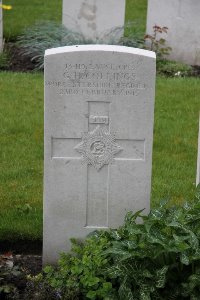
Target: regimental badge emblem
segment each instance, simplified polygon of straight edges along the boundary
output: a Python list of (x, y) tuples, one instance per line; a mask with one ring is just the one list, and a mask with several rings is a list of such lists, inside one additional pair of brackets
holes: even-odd
[(115, 141), (115, 135), (112, 133), (108, 132), (103, 128), (99, 126), (97, 126), (93, 131), (89, 132), (83, 133), (82, 140), (74, 149), (80, 153), (82, 154), (83, 160), (85, 163), (93, 165), (94, 168), (98, 171), (105, 165), (112, 163), (113, 159), (114, 159), (114, 155), (123, 150)]

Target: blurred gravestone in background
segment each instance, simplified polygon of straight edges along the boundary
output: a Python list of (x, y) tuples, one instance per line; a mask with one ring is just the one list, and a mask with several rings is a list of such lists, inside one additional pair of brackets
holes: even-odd
[(186, 63), (192, 65), (200, 65), (200, 0), (148, 0), (147, 27), (146, 32), (151, 35), (153, 31), (153, 26), (156, 25), (163, 27), (164, 26), (168, 27), (168, 33), (160, 36), (166, 40), (166, 45), (172, 48), (170, 55), (166, 58)]
[(97, 41), (105, 36), (109, 37), (117, 42), (123, 35), (123, 29), (125, 17), (125, 0), (74, 0), (63, 0), (63, 25), (67, 28), (75, 32), (81, 33), (86, 39), (90, 39), (93, 41)]

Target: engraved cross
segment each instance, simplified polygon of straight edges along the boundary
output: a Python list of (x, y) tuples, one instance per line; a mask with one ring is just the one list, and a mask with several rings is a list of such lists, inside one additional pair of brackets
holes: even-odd
[(92, 101), (88, 103), (88, 132), (83, 134), (82, 138), (52, 138), (52, 159), (67, 159), (70, 163), (74, 160), (82, 160), (87, 166), (87, 172), (86, 176), (87, 180), (87, 193), (86, 198), (87, 202), (86, 213), (86, 223), (85, 227), (94, 228), (105, 228), (109, 227), (108, 220), (109, 193), (111, 164), (117, 164), (118, 161), (125, 162), (130, 161), (141, 160), (141, 161), (145, 159), (145, 139), (121, 139), (110, 132), (110, 123), (109, 112), (110, 102), (102, 102)]

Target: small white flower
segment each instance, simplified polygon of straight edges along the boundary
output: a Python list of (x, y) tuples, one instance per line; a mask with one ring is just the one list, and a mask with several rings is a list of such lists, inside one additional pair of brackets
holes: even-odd
[(181, 71), (177, 71), (179, 72), (175, 73), (175, 76), (180, 76), (181, 75)]

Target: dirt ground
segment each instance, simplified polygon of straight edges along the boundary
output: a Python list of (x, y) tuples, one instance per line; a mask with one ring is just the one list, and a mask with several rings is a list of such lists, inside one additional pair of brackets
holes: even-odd
[(5, 45), (5, 49), (7, 53), (9, 53), (10, 60), (9, 63), (3, 70), (17, 72), (30, 72), (34, 70), (35, 66), (35, 64), (27, 57), (22, 55), (19, 47), (17, 47), (15, 43), (8, 43)]
[[(30, 255), (20, 254), (16, 255), (11, 252), (6, 252), (0, 255), (0, 299), (4, 300), (9, 299), (12, 294), (13, 299), (24, 299), (23, 295), (27, 286), (28, 279), (27, 278), (28, 275), (34, 276), (42, 271), (42, 255)], [(5, 292), (7, 287), (9, 292)]]

